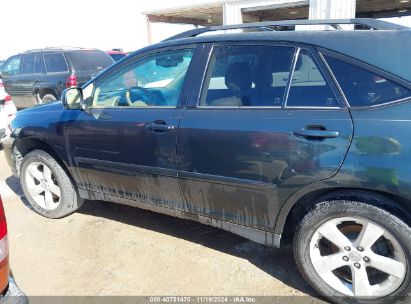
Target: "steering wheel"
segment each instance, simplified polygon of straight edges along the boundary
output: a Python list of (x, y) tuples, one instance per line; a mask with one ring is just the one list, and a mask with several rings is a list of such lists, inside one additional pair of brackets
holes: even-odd
[[(125, 98), (128, 105), (129, 106), (148, 106), (148, 104), (143, 100), (145, 99), (144, 96), (146, 96), (147, 89), (144, 88), (139, 86), (133, 86), (131, 87), (126, 89), (125, 94)], [(132, 98), (136, 100), (131, 100), (131, 96), (135, 97), (137, 98)], [(138, 92), (138, 93), (134, 91), (142, 91), (140, 92), (142, 93)], [(130, 92), (133, 91), (135, 92)]]

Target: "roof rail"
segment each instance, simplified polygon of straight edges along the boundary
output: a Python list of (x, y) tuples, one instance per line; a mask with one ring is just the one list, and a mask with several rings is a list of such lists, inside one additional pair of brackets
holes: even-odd
[(84, 49), (83, 47), (67, 46), (54, 46), (50, 47), (47, 47), (34, 49), (26, 50), (24, 53), (36, 52), (41, 51), (50, 50), (50, 51), (54, 50), (58, 51), (63, 50), (79, 50)]
[(300, 25), (328, 25), (340, 30), (342, 29), (340, 25), (348, 25), (346, 24), (358, 25), (367, 27), (371, 30), (401, 30), (410, 29), (410, 28), (384, 21), (370, 18), (354, 18), (352, 19), (310, 19), (294, 20), (274, 21), (270, 21), (230, 25), (206, 27), (198, 28), (181, 33), (166, 39), (163, 41), (167, 41), (177, 39), (194, 37), (207, 32), (236, 29), (246, 29), (253, 28), (263, 30), (269, 30), (273, 31), (277, 30), (276, 27), (286, 27)]

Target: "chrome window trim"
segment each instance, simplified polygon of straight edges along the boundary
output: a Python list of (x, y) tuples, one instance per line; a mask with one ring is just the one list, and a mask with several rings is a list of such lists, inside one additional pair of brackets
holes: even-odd
[[(298, 59), (298, 57), (300, 53), (302, 48), (300, 46), (298, 49), (298, 53), (295, 59), (295, 61), (292, 72), (287, 89), (288, 89), (287, 97), (285, 100), (284, 108), (295, 109), (344, 109), (346, 108), (342, 106), (338, 107), (311, 106), (287, 106), (290, 89), (291, 91), (293, 77)], [(339, 104), (338, 99), (326, 76), (323, 70), (317, 61), (313, 53), (313, 51), (308, 48), (304, 48), (310, 55), (312, 60), (321, 74), (323, 78), (326, 85), (332, 93), (337, 100)], [(316, 52), (320, 55), (322, 53)], [(333, 74), (330, 75), (333, 76)]]
[(304, 109), (308, 110), (315, 109), (334, 110), (338, 109), (344, 110), (344, 108), (340, 107), (328, 107), (314, 106), (310, 107), (304, 106), (287, 106), (283, 108), (286, 109)]
[(324, 57), (322, 52), (318, 52), (319, 55), (321, 59), (326, 67), (336, 86), (347, 108), (350, 108), (350, 105), (345, 95), (345, 94), (336, 78), (330, 67), (328, 63)]
[[(216, 47), (222, 47), (241, 46), (245, 47), (250, 46), (262, 46), (281, 47), (285, 47), (289, 48), (294, 49), (293, 59), (292, 59), (290, 71), (290, 77), (286, 85), (286, 92), (288, 87), (288, 82), (291, 78), (291, 74), (293, 70), (294, 61), (297, 51), (301, 48), (291, 43), (281, 44), (280, 42), (276, 42), (272, 43), (264, 41), (258, 43), (250, 43), (246, 42), (242, 43), (226, 43), (221, 44), (217, 43), (212, 46), (208, 55), (207, 60), (207, 65), (205, 70), (205, 74), (201, 84), (200, 95), (195, 108), (204, 109), (238, 109), (242, 108), (249, 109), (259, 109), (257, 108), (266, 109), (279, 109), (283, 108), (283, 105), (279, 106), (214, 106), (200, 105), (204, 96), (205, 98), (204, 92), (206, 88), (206, 84), (210, 66), (210, 63), (214, 54)], [(208, 79), (208, 83), (211, 78)], [(284, 103), (284, 96), (283, 101)]]
[(301, 49), (302, 48), (298, 47), (294, 55), (294, 57), (292, 63), (290, 75), (286, 85), (286, 88), (285, 93), (283, 99), (283, 107), (286, 108), (287, 106), (289, 94), (291, 87), (292, 81), (296, 67), (296, 66)]
[(364, 106), (354, 106), (350, 108), (354, 110), (359, 109), (375, 109), (380, 107), (389, 106), (394, 104), (406, 102), (410, 102), (411, 100), (411, 96), (407, 97), (390, 101), (388, 101), (388, 102), (376, 105)]
[[(345, 97), (342, 93), (342, 91), (335, 79), (334, 75), (330, 71), (328, 65), (320, 52), (315, 52), (320, 55), (320, 59), (322, 59), (328, 70), (325, 72), (323, 67), (318, 66), (319, 64), (315, 58), (313, 51), (308, 47), (294, 46), (291, 44), (282, 45), (262, 43), (257, 45), (265, 46), (269, 45), (274, 46), (282, 46), (294, 48), (295, 50), (294, 56), (291, 64), (290, 75), (286, 85), (286, 89), (284, 95), (282, 106), (214, 106), (201, 105), (200, 106), (205, 87), (207, 75), (204, 76), (204, 79), (201, 86), (201, 92), (202, 92), (195, 108), (202, 109), (214, 109), (212, 110), (221, 109), (263, 109), (267, 110), (272, 109), (295, 109), (318, 110), (345, 110), (349, 107)], [(307, 50), (323, 76), (325, 82), (335, 96), (336, 94), (335, 90), (331, 88), (330, 79), (327, 79), (323, 74), (327, 72), (329, 73), (344, 101), (344, 106), (335, 107), (315, 106), (287, 106), (288, 99), (292, 81), (299, 55), (302, 49)], [(210, 63), (215, 47), (214, 45), (208, 56), (208, 61), (206, 73), (208, 75), (208, 70), (210, 66)], [(218, 46), (249, 46), (253, 46), (256, 44), (224, 44)]]
[(279, 106), (198, 106), (195, 108), (204, 109), (280, 109), (283, 107)]
[(177, 107), (175, 106), (143, 106), (139, 107), (127, 106), (100, 106), (102, 107), (96, 106), (91, 106), (86, 109), (164, 109), (177, 109)]

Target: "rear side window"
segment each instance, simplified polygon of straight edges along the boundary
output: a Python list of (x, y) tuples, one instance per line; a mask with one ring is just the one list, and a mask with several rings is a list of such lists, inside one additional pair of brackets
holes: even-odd
[(333, 92), (326, 81), (322, 73), (313, 58), (310, 52), (306, 50), (300, 50), (295, 69), (293, 73), (289, 94), (287, 101), (287, 106), (296, 107), (339, 107), (339, 104)]
[(61, 53), (44, 53), (44, 59), (47, 71), (48, 72), (64, 72), (68, 71), (68, 69), (66, 61), (63, 54)]
[(292, 59), (295, 52), (295, 48), (282, 46), (222, 46), (220, 47), (215, 47), (204, 84), (202, 97), (200, 102), (200, 106), (257, 107), (281, 106), (284, 98), (286, 89), (290, 75)]
[(411, 91), (408, 89), (400, 85), (381, 76), (367, 70), (338, 59), (325, 55), (324, 57), (331, 69), (346, 97), (351, 107), (360, 107), (378, 105), (405, 98), (411, 96)]
[(109, 55), (102, 51), (96, 50), (80, 50), (78, 51), (72, 51), (67, 53), (67, 55), (72, 64), (75, 71), (99, 71), (104, 69), (114, 63), (114, 61)]
[(42, 53), (36, 53), (34, 62), (35, 64), (35, 73), (44, 73), (45, 71), (45, 69), (41, 54)]

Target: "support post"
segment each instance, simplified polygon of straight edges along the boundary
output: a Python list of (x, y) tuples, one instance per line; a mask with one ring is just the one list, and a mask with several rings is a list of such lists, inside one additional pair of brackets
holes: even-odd
[(148, 44), (151, 45), (152, 43), (152, 37), (151, 24), (150, 20), (148, 16), (146, 16), (147, 33)]
[[(310, 0), (309, 11), (309, 19), (348, 19), (355, 18), (356, 10), (356, 0)], [(351, 25), (343, 25), (342, 27), (346, 29), (351, 29), (354, 27)], [(317, 29), (323, 29), (325, 26), (313, 26)]]
[(223, 25), (238, 24), (239, 24), (243, 23), (241, 7), (232, 3), (228, 2), (225, 2), (223, 8)]

